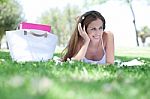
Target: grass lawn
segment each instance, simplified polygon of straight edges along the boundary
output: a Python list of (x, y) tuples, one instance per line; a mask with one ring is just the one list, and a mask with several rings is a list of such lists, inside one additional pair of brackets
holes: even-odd
[[(139, 66), (129, 66), (131, 67), (125, 66), (119, 67), (117, 64), (104, 66), (104, 65), (88, 64), (76, 61), (72, 62), (57, 63), (52, 60), (47, 62), (34, 62), (18, 63), (11, 60), (9, 53), (10, 52), (0, 51), (0, 99), (149, 99), (150, 95), (150, 56), (150, 48), (143, 48), (145, 49), (138, 48), (133, 49), (118, 49), (115, 53), (115, 58), (124, 61), (128, 61), (136, 58), (140, 61), (144, 61), (144, 64)], [(59, 53), (54, 55), (59, 56)]]
[(139, 57), (150, 58), (150, 47), (143, 47), (145, 48), (141, 47), (135, 47), (133, 48), (116, 48), (115, 54), (117, 55), (115, 56), (121, 56), (134, 57)]

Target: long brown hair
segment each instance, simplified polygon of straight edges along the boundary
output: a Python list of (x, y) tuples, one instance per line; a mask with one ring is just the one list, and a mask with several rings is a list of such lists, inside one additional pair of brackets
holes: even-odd
[(87, 32), (87, 28), (88, 26), (91, 22), (97, 20), (95, 19), (99, 19), (102, 20), (103, 24), (103, 31), (105, 28), (105, 18), (97, 11), (89, 11), (85, 13), (81, 16), (80, 17), (77, 22), (75, 29), (71, 37), (67, 46), (63, 51), (62, 53), (64, 56), (62, 57), (62, 61), (67, 61), (68, 57), (70, 59), (75, 55), (77, 54), (80, 49), (79, 46), (79, 44), (83, 44), (83, 39), (80, 35), (78, 29), (78, 24), (81, 23), (81, 25), (82, 29), (85, 24), (85, 29)]

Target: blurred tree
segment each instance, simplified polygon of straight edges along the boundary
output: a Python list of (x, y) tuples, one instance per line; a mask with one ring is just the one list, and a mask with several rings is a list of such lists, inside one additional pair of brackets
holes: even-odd
[(87, 8), (92, 5), (102, 4), (110, 0), (84, 0), (84, 5), (82, 6)]
[(134, 0), (126, 0), (126, 1), (128, 4), (131, 10), (133, 18), (133, 22), (135, 30), (136, 36), (137, 47), (138, 45), (139, 47), (138, 35), (138, 31), (136, 26), (135, 15), (132, 5), (132, 1)]
[(0, 49), (1, 47), (1, 42), (2, 38), (5, 34), (5, 31), (11, 30), (16, 28), (17, 26), (23, 18), (22, 15), (22, 9), (19, 3), (15, 0), (8, 0), (7, 1), (8, 2), (4, 2), (5, 1), (7, 0), (4, 0), (3, 1), (3, 2), (4, 3), (0, 3)]
[(67, 5), (64, 10), (63, 13), (64, 11), (64, 16), (65, 20), (63, 20), (67, 23), (63, 25), (65, 26), (64, 35), (65, 33), (65, 35), (63, 39), (67, 40), (63, 43), (66, 44), (67, 44), (68, 40), (69, 39), (71, 35), (74, 30), (74, 28), (76, 24), (75, 25), (76, 21), (76, 18), (80, 12), (81, 11), (77, 8), (79, 7)]
[(67, 40), (69, 39), (70, 35), (73, 30), (72, 31), (72, 27), (74, 27), (75, 22), (75, 18), (79, 12), (78, 8), (76, 6), (72, 6), (68, 5), (62, 10), (61, 10), (57, 8), (52, 8), (42, 14), (40, 18), (38, 18), (39, 22), (38, 20), (39, 23), (47, 24), (51, 25), (52, 29), (52, 32), (57, 35), (59, 39), (58, 43), (59, 45), (63, 44), (63, 45), (67, 43), (65, 42), (69, 42)]
[(9, 0), (0, 0), (0, 4), (8, 1)]
[[(124, 0), (122, 1), (126, 1), (130, 8), (132, 13), (133, 19), (134, 29), (135, 27), (136, 38), (137, 46), (139, 46), (138, 35), (138, 30), (136, 26), (137, 26), (136, 23), (135, 18), (136, 20), (135, 15), (132, 4), (133, 0)], [(148, 2), (146, 3), (150, 3), (150, 0), (145, 0), (146, 1)], [(140, 0), (142, 1), (144, 1), (142, 0)]]
[[(52, 33), (56, 33), (58, 36), (59, 38), (61, 36), (60, 31), (61, 31), (59, 27), (59, 23), (61, 19), (62, 21), (62, 16), (60, 10), (57, 8), (52, 8), (42, 14), (40, 18), (38, 19), (39, 21), (39, 23), (45, 24), (49, 24), (51, 26), (52, 32)], [(57, 40), (59, 40), (58, 43), (60, 43), (60, 39)]]
[(146, 40), (147, 37), (150, 37), (150, 28), (148, 26), (144, 26), (144, 28), (143, 26), (139, 32), (138, 33), (139, 38), (140, 37), (144, 47)]

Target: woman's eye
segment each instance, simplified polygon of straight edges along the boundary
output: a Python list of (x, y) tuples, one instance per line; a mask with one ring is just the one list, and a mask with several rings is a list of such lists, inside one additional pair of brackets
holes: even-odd
[(91, 30), (96, 30), (96, 28), (92, 28)]
[(104, 28), (102, 27), (99, 28), (100, 30)]

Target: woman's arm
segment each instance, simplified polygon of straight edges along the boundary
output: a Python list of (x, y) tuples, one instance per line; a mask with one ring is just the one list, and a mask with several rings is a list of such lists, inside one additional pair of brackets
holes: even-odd
[(90, 39), (85, 30), (85, 25), (83, 29), (82, 30), (81, 23), (78, 24), (78, 29), (79, 33), (83, 39), (84, 41), (84, 43), (79, 51), (72, 59), (75, 60), (81, 60), (85, 57), (87, 50), (90, 40)]
[(109, 32), (107, 32), (106, 43), (106, 60), (107, 64), (114, 64), (114, 37), (113, 33)]
[(72, 59), (74, 60), (78, 60), (78, 61), (83, 59), (85, 57), (89, 43), (90, 42), (85, 42), (79, 51)]

